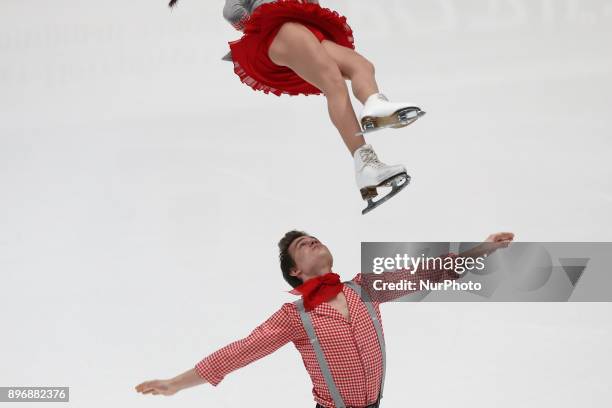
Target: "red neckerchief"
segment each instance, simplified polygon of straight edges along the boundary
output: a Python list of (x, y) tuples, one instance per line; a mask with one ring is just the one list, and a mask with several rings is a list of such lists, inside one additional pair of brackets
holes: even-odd
[(322, 303), (334, 298), (337, 294), (341, 292), (343, 288), (343, 285), (338, 274), (332, 272), (310, 279), (295, 288), (290, 292), (297, 295), (301, 294), (304, 304), (305, 311), (310, 311)]

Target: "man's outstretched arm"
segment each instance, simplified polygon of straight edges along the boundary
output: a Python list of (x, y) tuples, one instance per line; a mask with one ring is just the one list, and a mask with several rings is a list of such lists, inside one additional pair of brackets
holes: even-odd
[(146, 381), (136, 386), (136, 391), (144, 394), (163, 395), (172, 395), (181, 390), (201, 384), (209, 383), (214, 386), (218, 385), (226, 375), (263, 357), (270, 354), (287, 343), (293, 340), (295, 333), (290, 312), (291, 304), (286, 304), (268, 319), (256, 328), (246, 337), (230, 344), (216, 351), (200, 361), (191, 369), (177, 376), (170, 379)]

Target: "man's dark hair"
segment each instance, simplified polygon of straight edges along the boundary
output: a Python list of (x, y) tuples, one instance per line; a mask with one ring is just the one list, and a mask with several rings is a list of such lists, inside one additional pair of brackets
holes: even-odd
[(280, 265), (284, 279), (294, 288), (302, 284), (302, 282), (299, 278), (290, 275), (290, 271), (296, 266), (295, 262), (289, 252), (289, 247), (294, 240), (303, 236), (308, 236), (307, 232), (293, 230), (286, 233), (282, 239), (278, 243)]

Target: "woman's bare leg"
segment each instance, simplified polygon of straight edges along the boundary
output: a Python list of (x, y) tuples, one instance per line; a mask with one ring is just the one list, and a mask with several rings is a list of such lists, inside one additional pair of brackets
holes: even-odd
[(298, 23), (284, 23), (271, 45), (269, 51), (269, 56), (275, 64), (288, 67), (303, 79), (312, 84), (322, 91), (327, 99), (328, 109), (331, 120), (341, 135), (344, 142), (352, 155), (361, 146), (365, 144), (364, 138), (355, 134), (361, 130), (359, 123), (352, 106), (347, 86), (338, 65), (310, 30)]
[(329, 40), (325, 40), (321, 43), (325, 49), (338, 66), (344, 77), (351, 80), (353, 93), (358, 100), (363, 104), (369, 96), (379, 92), (375, 77), (375, 67), (370, 61), (352, 49), (341, 46)]

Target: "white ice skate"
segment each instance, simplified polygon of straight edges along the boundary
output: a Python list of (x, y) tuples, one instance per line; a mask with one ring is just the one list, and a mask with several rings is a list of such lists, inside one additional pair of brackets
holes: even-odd
[(394, 103), (389, 101), (385, 95), (379, 93), (371, 95), (366, 101), (361, 116), (360, 120), (363, 130), (356, 135), (363, 135), (371, 132), (388, 128), (399, 128), (404, 127), (412, 123), (425, 114), (419, 107), (408, 103)]
[[(354, 151), (354, 159), (357, 185), (360, 190), (363, 199), (367, 201), (367, 206), (361, 213), (365, 214), (376, 208), (398, 193), (409, 184), (410, 178), (403, 165), (394, 165), (390, 166), (380, 162), (371, 145), (367, 144)], [(391, 191), (386, 195), (374, 202), (374, 198), (378, 196), (377, 187), (391, 187)]]

